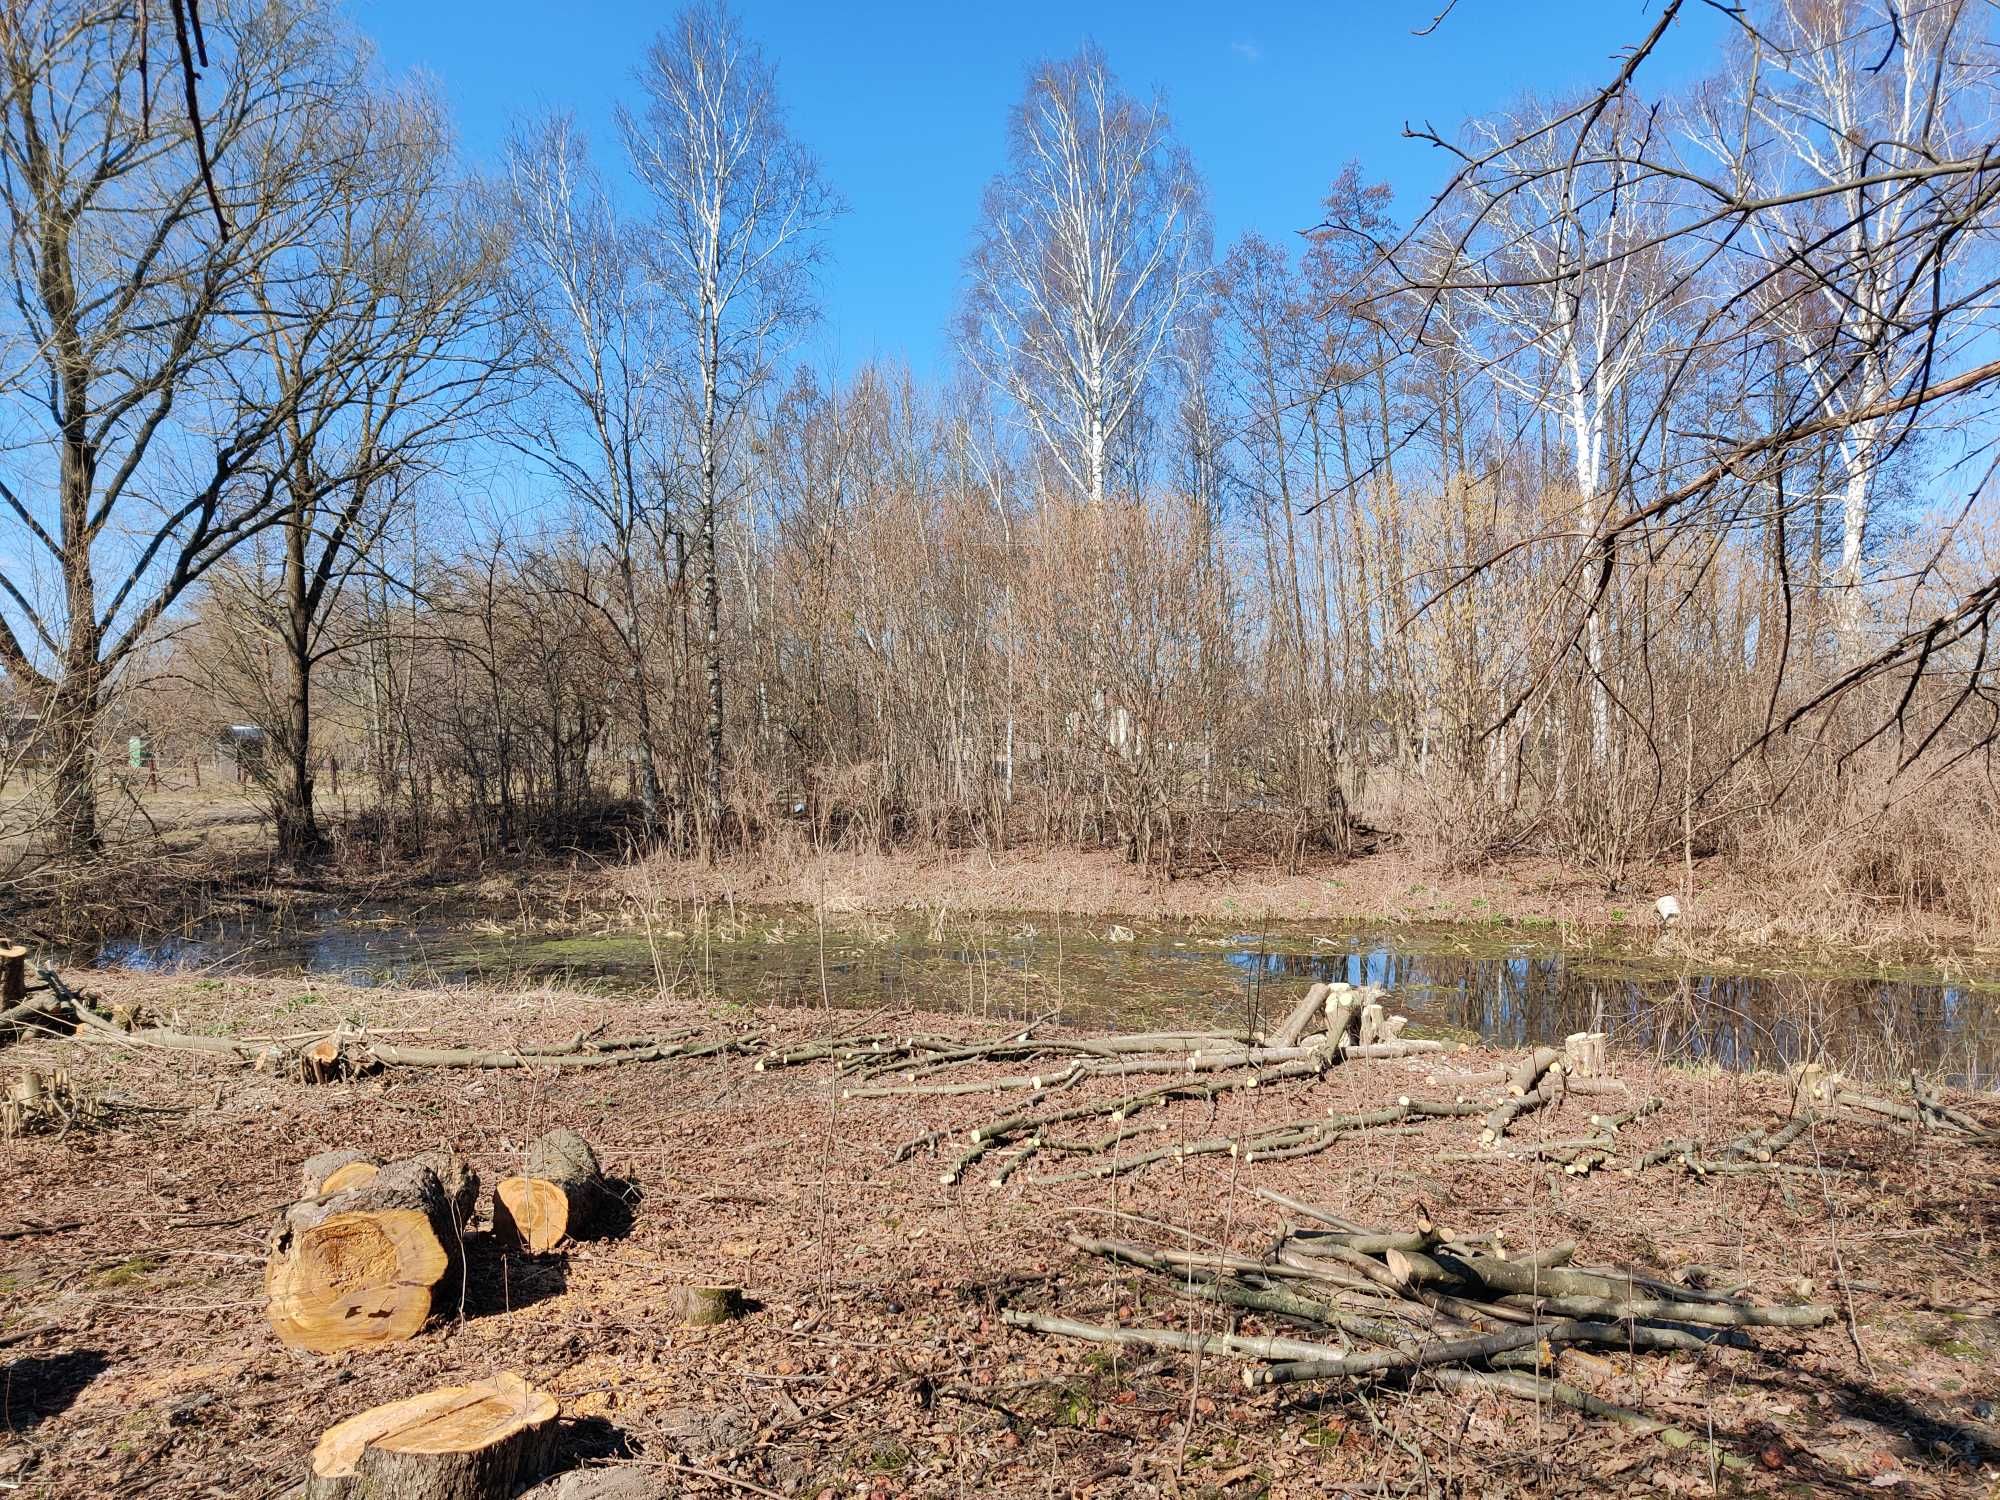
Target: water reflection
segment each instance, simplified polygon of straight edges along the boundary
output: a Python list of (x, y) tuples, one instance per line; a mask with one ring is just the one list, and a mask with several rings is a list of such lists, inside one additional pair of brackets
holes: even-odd
[(1815, 1054), (1856, 1075), (1898, 1077), (1911, 1066), (1979, 1089), (2000, 1086), (2000, 1021), (1994, 995), (1952, 985), (1879, 979), (1818, 979), (1708, 972), (1668, 961), (1640, 965), (1551, 948), (1505, 944), (1483, 929), (1229, 933), (1188, 929), (1144, 934), (1129, 942), (1106, 941), (1102, 931), (1051, 930), (1028, 919), (972, 921), (946, 932), (924, 923), (849, 918), (820, 934), (813, 914), (770, 912), (697, 930), (555, 937), (484, 931), (471, 918), (435, 918), (404, 926), (390, 913), (322, 913), (304, 930), (226, 924), (188, 937), (108, 943), (95, 957), (100, 964), (153, 970), (323, 974), (356, 982), (449, 982), (520, 975), (590, 980), (615, 990), (700, 985), (729, 1000), (871, 1009), (932, 1008), (1014, 1020), (1053, 1013), (1068, 1021), (1129, 1026), (1236, 1024), (1281, 1013), (1309, 982), (1322, 979), (1383, 986), (1418, 1026), (1476, 1034), (1507, 1046), (1558, 1040), (1574, 1030), (1597, 1029), (1664, 1058), (1735, 1069), (1779, 1066)]

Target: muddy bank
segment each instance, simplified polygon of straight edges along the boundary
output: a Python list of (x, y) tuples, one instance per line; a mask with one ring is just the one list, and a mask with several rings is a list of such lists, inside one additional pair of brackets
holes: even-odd
[[(514, 1368), (559, 1397), (567, 1461), (631, 1465), (654, 1494), (1328, 1494), (1354, 1487), (1512, 1493), (1980, 1493), (2000, 1458), (1990, 1402), (2000, 1355), (1999, 1160), (1993, 1150), (1854, 1122), (1815, 1127), (1788, 1192), (1770, 1175), (1592, 1172), (1460, 1159), (1477, 1137), (1462, 1119), (1354, 1136), (1311, 1158), (1252, 1162), (1215, 1152), (1093, 1182), (939, 1180), (957, 1141), (1007, 1103), (990, 1095), (847, 1099), (827, 1067), (755, 1071), (743, 1056), (576, 1072), (404, 1069), (315, 1089), (212, 1059), (34, 1039), (9, 1049), (8, 1066), (57, 1067), (116, 1105), (100, 1125), (0, 1145), (0, 1276), (6, 1279), (9, 1423), (0, 1466), (21, 1494), (281, 1494), (325, 1424), (415, 1389)], [(1260, 1186), (1388, 1227), (1444, 1212), (1467, 1233), (1498, 1231), (1522, 1253), (1573, 1240), (1580, 1260), (1843, 1309), (1825, 1329), (1760, 1331), (1752, 1346), (1692, 1355), (1562, 1356), (1566, 1376), (1714, 1439), (1695, 1452), (1559, 1409), (1405, 1383), (1246, 1392), (1218, 1362), (1092, 1349), (1006, 1326), (1008, 1308), (1148, 1323), (1186, 1315), (1113, 1268), (1077, 1259), (1064, 1235), (1113, 1228), (1257, 1254), (1278, 1225)], [(561, 1122), (584, 1132), (636, 1194), (629, 1232), (549, 1259), (494, 1254), (476, 1263), (463, 1308), (407, 1344), (328, 1361), (283, 1351), (262, 1318), (263, 1240), (305, 1154), (342, 1145), (388, 1154), (453, 1145), (491, 1182), (543, 1128)], [(105, 999), (140, 1004), (192, 1032), (288, 1035), (346, 1022), (496, 1046), (559, 1039), (604, 1023), (623, 1034), (684, 1027), (798, 1045), (835, 1031), (918, 1028), (978, 1037), (1001, 1029), (965, 1015), (828, 1016), (824, 1011), (563, 991), (405, 990), (259, 979), (173, 979), (79, 975)], [(1433, 1062), (1347, 1064), (1320, 1078), (1161, 1109), (1159, 1141), (1191, 1141), (1432, 1090)], [(1633, 1152), (1682, 1135), (1714, 1139), (1786, 1118), (1796, 1102), (1784, 1078), (1656, 1068), (1625, 1055), (1614, 1071), (1661, 1109), (1628, 1127)], [(759, 1308), (720, 1329), (682, 1330), (662, 1310), (674, 1287), (688, 1280), (741, 1282)], [(1526, 1143), (1575, 1135), (1592, 1106), (1575, 1099), (1522, 1122)], [(1451, 1062), (1473, 1072), (1513, 1054), (1479, 1049)], [(937, 1132), (940, 1144), (896, 1160), (898, 1147)]]

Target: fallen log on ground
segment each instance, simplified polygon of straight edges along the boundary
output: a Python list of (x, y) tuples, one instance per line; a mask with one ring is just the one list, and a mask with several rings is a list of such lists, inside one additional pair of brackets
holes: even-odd
[(231, 1058), (270, 1073), (316, 1083), (338, 1082), (383, 1067), (510, 1069), (603, 1067), (756, 1052), (762, 1041), (756, 1033), (698, 1041), (690, 1029), (649, 1037), (598, 1039), (577, 1036), (564, 1043), (502, 1048), (413, 1046), (391, 1042), (364, 1029), (343, 1029), (296, 1038), (297, 1046), (243, 1038), (182, 1032), (167, 1027), (120, 1025), (46, 965), (39, 971), (56, 1000), (47, 1008), (52, 1021), (69, 1026), (68, 1039), (89, 1043), (196, 1053)]
[[(277, 1336), (289, 1346), (324, 1353), (407, 1339), (420, 1330), (463, 1275), (463, 1232), (477, 1194), (477, 1177), (455, 1161), (434, 1157), (391, 1162), (340, 1191), (307, 1197), (288, 1208), (273, 1238), (266, 1270), (267, 1314)], [(360, 1161), (348, 1161), (331, 1173), (353, 1172)]]
[(546, 1254), (556, 1249), (565, 1239), (583, 1236), (609, 1203), (609, 1194), (597, 1158), (588, 1143), (573, 1130), (557, 1127), (535, 1141), (526, 1154), (523, 1174), (501, 1179), (495, 1188), (494, 1231), (501, 1239), (515, 1243), (531, 1254)]
[(302, 1500), (502, 1500), (542, 1473), (552, 1452), (558, 1403), (514, 1373), (502, 1373), (472, 1384), (442, 1388), (367, 1410), (326, 1430), (313, 1450)]

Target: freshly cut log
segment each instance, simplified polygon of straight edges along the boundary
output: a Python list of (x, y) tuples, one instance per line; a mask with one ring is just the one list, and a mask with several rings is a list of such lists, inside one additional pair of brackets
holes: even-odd
[(302, 1199), (326, 1197), (372, 1181), (381, 1164), (365, 1152), (347, 1147), (317, 1153), (306, 1160), (301, 1169), (299, 1192)]
[(1329, 988), (1324, 1000), (1327, 1044), (1337, 1055), (1342, 1045), (1353, 1038), (1357, 1028), (1363, 999), (1347, 984), (1335, 984)]
[(370, 1409), (327, 1430), (313, 1449), (304, 1500), (501, 1500), (538, 1476), (547, 1465), (555, 1434), (556, 1400), (509, 1371), (471, 1384), (442, 1388)]
[(558, 1127), (539, 1138), (527, 1151), (524, 1174), (502, 1179), (495, 1189), (494, 1226), (497, 1235), (517, 1242), (531, 1254), (552, 1252), (564, 1239), (581, 1235), (606, 1205), (609, 1196), (594, 1152), (576, 1131)]
[(1311, 1025), (1321, 1017), (1329, 987), (1325, 982), (1315, 982), (1290, 1013), (1271, 1039), (1270, 1045), (1278, 1047), (1294, 1047)]
[(669, 1307), (683, 1325), (700, 1327), (717, 1325), (743, 1315), (748, 1308), (740, 1287), (687, 1285), (675, 1289), (669, 1300)]
[(1514, 1069), (1509, 1077), (1508, 1090), (1512, 1096), (1521, 1097), (1534, 1091), (1544, 1075), (1561, 1061), (1563, 1052), (1551, 1047), (1536, 1047)]
[(407, 1160), (383, 1165), (369, 1180), (327, 1196), (309, 1198), (290, 1206), (274, 1238), (266, 1272), (268, 1315), (278, 1337), (289, 1346), (325, 1353), (409, 1338), (419, 1331), (463, 1272), (461, 1197), (453, 1198), (429, 1161)]

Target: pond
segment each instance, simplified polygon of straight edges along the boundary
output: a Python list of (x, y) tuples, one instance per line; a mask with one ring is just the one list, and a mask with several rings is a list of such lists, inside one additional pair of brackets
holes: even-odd
[(1643, 946), (1561, 947), (1553, 932), (1466, 925), (1350, 927), (1289, 924), (1252, 932), (1198, 924), (1117, 924), (1033, 915), (973, 918), (818, 916), (812, 909), (698, 909), (645, 925), (585, 931), (531, 931), (476, 911), (323, 910), (285, 923), (218, 923), (178, 937), (110, 942), (92, 956), (101, 966), (150, 970), (322, 975), (356, 983), (430, 984), (554, 979), (618, 992), (696, 991), (741, 1004), (824, 1005), (854, 1011), (947, 1010), (1000, 1021), (1049, 1015), (1061, 1021), (1130, 1029), (1275, 1021), (1314, 979), (1381, 985), (1412, 1020), (1412, 1034), (1476, 1036), (1507, 1046), (1556, 1041), (1573, 1031), (1597, 1028), (1665, 1060), (1735, 1069), (1782, 1066), (1815, 1055), (1856, 1076), (1900, 1078), (1910, 1067), (1974, 1089), (2000, 1088), (2000, 974), (1961, 977), (1956, 970), (1839, 972), (1824, 965), (1783, 966), (1646, 951)]

